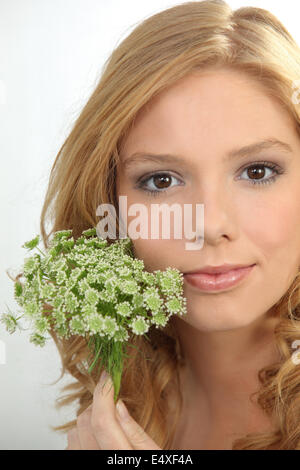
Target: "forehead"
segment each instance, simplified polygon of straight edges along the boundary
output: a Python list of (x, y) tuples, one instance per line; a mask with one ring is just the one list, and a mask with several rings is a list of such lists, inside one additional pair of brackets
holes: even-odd
[(292, 133), (296, 123), (278, 101), (269, 96), (265, 87), (253, 78), (241, 72), (226, 69), (195, 72), (185, 77), (153, 98), (140, 110), (135, 119), (134, 124), (123, 145), (124, 152), (132, 150), (149, 150), (157, 151), (156, 144), (160, 147), (168, 141), (168, 148), (158, 150), (169, 151), (174, 151), (181, 145), (185, 146), (187, 141), (198, 146), (201, 142), (212, 143), (221, 139), (224, 144), (228, 141), (231, 147), (233, 138), (239, 144), (238, 140), (244, 143), (260, 137), (264, 138), (268, 135), (275, 135), (279, 131), (283, 140), (288, 138), (287, 133)]

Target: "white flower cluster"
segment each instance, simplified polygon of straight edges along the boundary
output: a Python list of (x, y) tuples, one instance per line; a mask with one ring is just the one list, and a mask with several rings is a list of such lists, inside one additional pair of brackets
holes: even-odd
[[(71, 230), (65, 230), (54, 233), (46, 254), (38, 249), (40, 253), (25, 259), (23, 271), (26, 282), (22, 285), (18, 280), (15, 284), (15, 299), (22, 308), (25, 317), (32, 322), (33, 331), (29, 340), (41, 346), (45, 344), (47, 333), (52, 327), (59, 336), (67, 338), (73, 335), (96, 335), (117, 342), (125, 342), (129, 337), (129, 332), (139, 335), (145, 334), (153, 324), (158, 328), (166, 325), (171, 315), (175, 314), (182, 315), (186, 313), (186, 299), (182, 296), (183, 274), (175, 268), (168, 268), (164, 271), (156, 271), (152, 273), (145, 271), (143, 261), (133, 257), (130, 238), (119, 239), (110, 244), (97, 236), (96, 229), (92, 228), (83, 232), (81, 237), (74, 241)], [(17, 319), (13, 314), (2, 314), (1, 320), (11, 334), (18, 327)], [(39, 235), (22, 246), (31, 251), (38, 246), (40, 238)], [(47, 310), (44, 305), (53, 307)]]

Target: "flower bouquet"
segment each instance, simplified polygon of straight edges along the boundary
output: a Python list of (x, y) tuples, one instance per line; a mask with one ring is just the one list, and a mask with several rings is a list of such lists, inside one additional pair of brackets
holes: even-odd
[(87, 229), (75, 242), (71, 229), (55, 232), (45, 253), (38, 248), (40, 235), (21, 246), (32, 252), (35, 248), (39, 252), (25, 259), (22, 273), (25, 279), (25, 283), (15, 282), (14, 295), (17, 302), (22, 308), (23, 315), (16, 317), (12, 312), (2, 314), (1, 321), (9, 333), (15, 332), (20, 318), (24, 316), (30, 323), (33, 330), (30, 336), (30, 342), (44, 347), (49, 329), (54, 329), (58, 336), (68, 338), (73, 335), (79, 335), (85, 338), (91, 353), (91, 363), (88, 369), (89, 374), (97, 364), (105, 368), (112, 378), (114, 386), (114, 398), (116, 402), (119, 393), (125, 353), (124, 349), (130, 334), (143, 335), (148, 339), (146, 334), (151, 326), (161, 328), (166, 325), (171, 315), (176, 314), (181, 315), (186, 314), (186, 300), (183, 296), (183, 274), (175, 268), (168, 268), (164, 271), (147, 272), (144, 268), (144, 262), (133, 255), (132, 242), (130, 238), (118, 239), (113, 243), (97, 236), (96, 228)]

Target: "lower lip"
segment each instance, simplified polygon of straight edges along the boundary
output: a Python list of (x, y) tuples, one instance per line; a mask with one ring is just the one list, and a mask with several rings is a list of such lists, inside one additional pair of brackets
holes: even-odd
[(236, 285), (243, 279), (249, 275), (255, 265), (254, 265), (243, 268), (235, 269), (222, 274), (223, 273), (217, 274), (198, 273), (190, 274), (184, 274), (184, 278), (192, 285), (203, 291), (218, 291), (230, 288)]

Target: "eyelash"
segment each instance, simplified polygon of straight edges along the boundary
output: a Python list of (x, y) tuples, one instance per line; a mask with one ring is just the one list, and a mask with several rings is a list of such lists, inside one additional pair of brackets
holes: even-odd
[[(270, 162), (256, 162), (246, 167), (242, 170), (242, 174), (246, 170), (251, 169), (257, 167), (265, 167), (274, 171), (275, 175), (272, 176), (265, 180), (248, 180), (249, 184), (259, 185), (263, 185), (273, 183), (280, 175), (285, 172), (277, 165)], [(155, 172), (151, 174), (145, 178), (139, 179), (137, 182), (136, 188), (142, 190), (148, 195), (153, 196), (157, 196), (161, 193), (167, 192), (170, 188), (159, 190), (150, 190), (145, 187), (145, 183), (155, 176), (167, 176), (178, 179), (170, 173), (166, 171), (164, 172)]]

